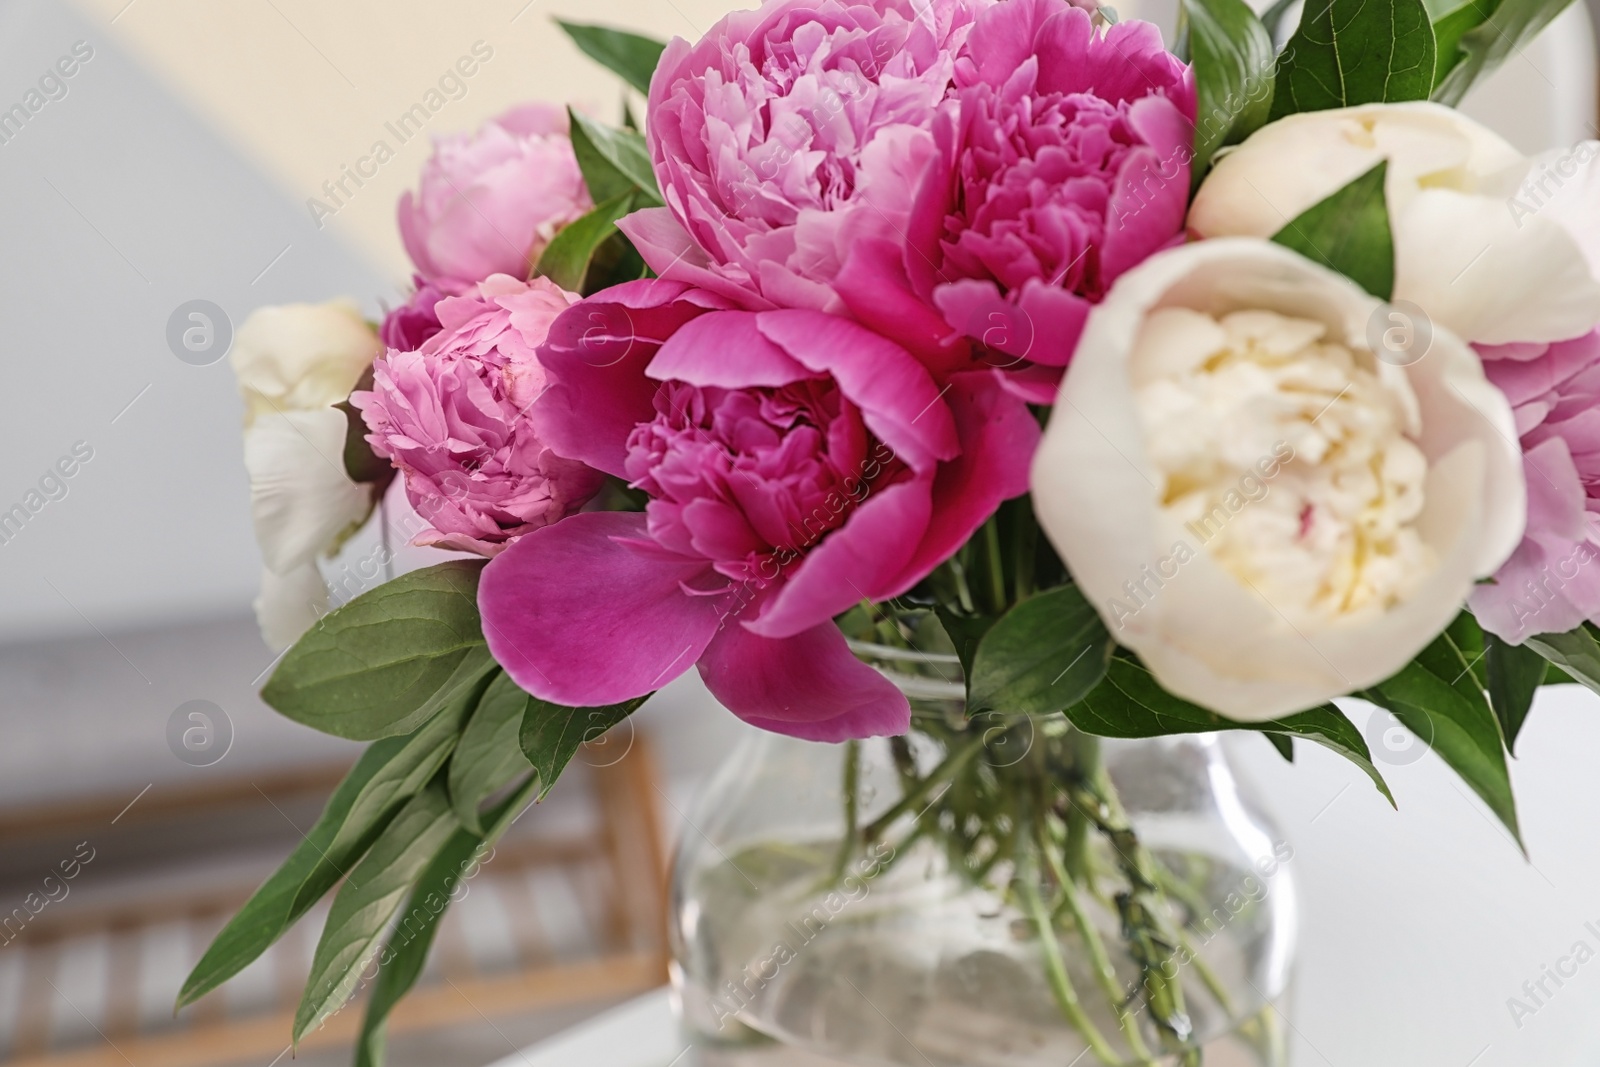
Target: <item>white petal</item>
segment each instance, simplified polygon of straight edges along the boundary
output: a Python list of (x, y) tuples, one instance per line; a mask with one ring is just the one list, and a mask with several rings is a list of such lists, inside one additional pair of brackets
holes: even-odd
[(257, 419), (244, 433), (245, 463), (250, 476), (252, 511), (257, 539), (267, 566), (282, 575), (303, 566), (330, 549), (341, 534), (366, 517), (371, 507), (371, 490), (350, 480), (344, 469), (342, 456), (346, 430), (345, 414), (331, 407), (317, 411), (273, 411)]
[(240, 327), (230, 353), (230, 361), (242, 390), (247, 394), (258, 394), (280, 410), (321, 408), (345, 400), (382, 347), (374, 331), (364, 322), (357, 307), (351, 301), (339, 300), (321, 304), (298, 304), (257, 308)]
[(1393, 222), (1397, 262), (1395, 297), (1418, 304), (1433, 322), (1475, 343), (1552, 342), (1582, 335), (1600, 321), (1600, 283), (1576, 241), (1553, 217), (1516, 218), (1504, 200), (1441, 190), (1424, 190)]
[(329, 610), (329, 596), (327, 587), (316, 565), (311, 563), (281, 575), (263, 567), (260, 593), (254, 602), (254, 608), (264, 640), (273, 651), (280, 651), (293, 644)]

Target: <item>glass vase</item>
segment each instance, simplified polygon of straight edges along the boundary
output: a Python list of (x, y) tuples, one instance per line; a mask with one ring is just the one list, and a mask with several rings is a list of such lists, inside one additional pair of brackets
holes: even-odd
[(954, 656), (857, 643), (856, 652), (894, 679), (913, 701), (913, 728), (905, 737), (826, 746), (771, 734), (752, 735), (729, 757), (689, 813), (673, 876), (673, 983), (683, 1025), (698, 1067), (1105, 1067), (1109, 1065), (1277, 1067), (1286, 1061), (1279, 1012), (1290, 986), (1296, 919), (1289, 846), (1238, 782), (1216, 737), (1191, 735), (1144, 740), (1101, 740), (1074, 729), (1063, 715), (967, 714), (960, 661)]

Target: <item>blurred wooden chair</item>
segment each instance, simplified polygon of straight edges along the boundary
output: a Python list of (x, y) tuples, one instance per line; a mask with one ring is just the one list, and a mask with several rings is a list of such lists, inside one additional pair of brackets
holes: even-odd
[[(389, 1033), (395, 1035), (566, 1005), (625, 997), (660, 985), (666, 979), (665, 860), (653, 763), (645, 737), (636, 736), (622, 759), (615, 739), (582, 753), (548, 805), (562, 809), (552, 829), (534, 809), (514, 826), (442, 921), (430, 960), (415, 989), (389, 1017)], [(170, 1007), (181, 980), (217, 931), (261, 881), (258, 869), (242, 880), (115, 878), (113, 893), (45, 906), (0, 953), (0, 964), (21, 972), (0, 988), (0, 1061), (18, 1067), (208, 1067), (240, 1061), (264, 1064), (287, 1052), (292, 1019), (327, 908), (326, 899), (259, 960), (228, 984), (173, 1018)], [(337, 767), (254, 781), (147, 797), (119, 819), (118, 833), (176, 831), (200, 818), (216, 821), (244, 808), (313, 811), (347, 768)], [(0, 856), (20, 841), (104, 839), (114, 806), (88, 804), (63, 812), (0, 818)], [(364, 1007), (358, 1000), (301, 1043), (303, 1049), (348, 1043), (359, 1030)], [(89, 863), (75, 885), (91, 884), (96, 869)]]

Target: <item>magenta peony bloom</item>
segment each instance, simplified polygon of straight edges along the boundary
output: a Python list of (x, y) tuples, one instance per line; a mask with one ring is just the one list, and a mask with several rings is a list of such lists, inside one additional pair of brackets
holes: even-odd
[(679, 38), (670, 43), (652, 79), (647, 128), (666, 207), (633, 214), (621, 225), (649, 264), (664, 277), (692, 282), (754, 310), (781, 306), (841, 311), (832, 284), (851, 243), (868, 234), (903, 231), (916, 181), (934, 152), (929, 121), (950, 88), (955, 56), (975, 16), (995, 0), (773, 0), (757, 10), (732, 12), (693, 47)]
[(1004, 499), (1023, 493), (1039, 428), (1023, 403), (1001, 388), (993, 371), (955, 374), (942, 389), (910, 353), (848, 320), (808, 310), (726, 311), (727, 300), (673, 281), (652, 280), (624, 284), (590, 298), (559, 317), (540, 353), (551, 383), (531, 412), (539, 433), (555, 450), (630, 481), (650, 497), (645, 513), (585, 513), (527, 535), (485, 568), (479, 599), (491, 652), (518, 683), (541, 698), (576, 707), (611, 704), (649, 693), (696, 664), (709, 689), (735, 714), (763, 728), (820, 741), (904, 732), (910, 708), (898, 689), (853, 656), (832, 617), (865, 599), (884, 600), (908, 590), (960, 546)]
[(414, 277), (415, 292), (406, 303), (389, 311), (380, 326), (379, 335), (386, 348), (406, 352), (419, 350), (423, 343), (443, 329), (435, 310), (435, 305), (447, 295), (418, 275)]
[(433, 528), (417, 536), (413, 542), (493, 556), (522, 535), (560, 519), (585, 503), (599, 489), (604, 476), (581, 463), (556, 456), (533, 430), (526, 413), (545, 386), (545, 372), (535, 354), (552, 322), (578, 298), (542, 278), (527, 283), (499, 274), (478, 285), (473, 295), (442, 299), (436, 307), (443, 329), (414, 352), (392, 350), (374, 362), (374, 390), (351, 395), (370, 431), (367, 441), (402, 472), (409, 501)]
[[(840, 278), (839, 290), (854, 316), (932, 360), (960, 360), (951, 334), (969, 337), (991, 365), (1035, 364), (1055, 369), (1068, 364), (1088, 314), (1118, 276), (1164, 247), (1181, 241), (1190, 182), (1196, 92), (1188, 68), (1164, 49), (1156, 26), (1131, 20), (1097, 32), (1090, 14), (1064, 0), (1005, 0), (980, 14), (956, 65), (956, 112), (942, 111), (933, 121), (938, 150), (920, 189), (904, 239), (878, 236), (858, 242)], [(1031, 400), (1051, 402), (1055, 375), (1037, 371), (1014, 380), (1034, 383)]]
[(1600, 622), (1600, 330), (1577, 339), (1554, 344), (1509, 345), (1479, 348), (1487, 375), (1512, 404), (1523, 449), (1528, 501), (1527, 527), (1523, 541), (1491, 582), (1477, 586), (1468, 603), (1483, 628), (1515, 644), (1537, 634), (1567, 632), (1587, 620)]
[(542, 103), (517, 107), (484, 124), (476, 134), (436, 138), (434, 154), (423, 168), (418, 194), (404, 193), (397, 209), (403, 242), (420, 275), (442, 290), (456, 295), (498, 272), (524, 279), (555, 232), (593, 207), (569, 139), (565, 112)]

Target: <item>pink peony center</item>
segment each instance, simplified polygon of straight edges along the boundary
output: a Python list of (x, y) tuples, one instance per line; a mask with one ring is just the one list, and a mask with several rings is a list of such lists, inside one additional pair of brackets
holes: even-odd
[(1019, 289), (1030, 279), (1042, 279), (1098, 302), (1110, 284), (1101, 269), (1100, 250), (1113, 190), (1126, 156), (1142, 143), (1128, 123), (1129, 102), (1115, 104), (1089, 94), (1055, 94), (1004, 101), (986, 86), (967, 91), (962, 106), (972, 108), (967, 147), (957, 162), (956, 203), (946, 218), (942, 246), (948, 263), (966, 277), (990, 277), (1008, 289)]
[(777, 388), (722, 389), (667, 382), (656, 392), (656, 418), (635, 428), (628, 441), (625, 469), (633, 484), (651, 496), (647, 511), (649, 533), (662, 546), (683, 555), (706, 558), (728, 579), (763, 584), (846, 521), (872, 490), (897, 479), (907, 468), (866, 429), (858, 409), (844, 397), (832, 379), (807, 379)]

